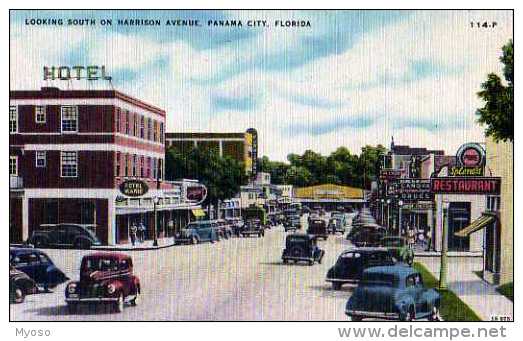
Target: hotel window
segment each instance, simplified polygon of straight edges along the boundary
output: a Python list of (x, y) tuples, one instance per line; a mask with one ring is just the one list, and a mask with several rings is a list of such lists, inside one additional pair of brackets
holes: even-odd
[(115, 132), (120, 132), (120, 116), (121, 112), (119, 108), (118, 107), (115, 111)]
[(18, 111), (17, 106), (10, 106), (9, 109), (9, 131), (10, 133), (14, 133), (18, 132)]
[(9, 161), (9, 173), (10, 175), (17, 176), (18, 174), (18, 157), (16, 156), (10, 156)]
[(129, 111), (126, 111), (126, 123), (125, 134), (129, 135), (130, 134), (129, 119), (130, 121)]
[(158, 179), (162, 180), (163, 170), (163, 164), (162, 159), (158, 159)]
[(152, 136), (153, 136), (152, 133), (152, 120), (150, 119), (148, 119), (147, 128), (147, 139), (150, 140), (151, 140)]
[(35, 122), (38, 123), (46, 123), (46, 107), (44, 106), (35, 106)]
[(36, 151), (35, 155), (36, 161), (36, 166), (37, 168), (41, 168), (46, 167), (46, 151)]
[(144, 156), (141, 156), (140, 159), (140, 177), (142, 177), (143, 178), (145, 174), (144, 163)]
[(132, 175), (134, 178), (137, 174), (136, 170), (137, 162), (137, 158), (136, 154), (133, 154), (132, 163)]
[(121, 158), (121, 156), (119, 152), (116, 153), (115, 168), (115, 176), (120, 176), (121, 168), (120, 162)]
[(141, 119), (140, 132), (140, 138), (144, 139), (144, 133), (145, 127), (144, 118), (142, 115)]
[(155, 120), (153, 126), (153, 130), (154, 136), (153, 141), (155, 142), (159, 141), (156, 139), (158, 138), (157, 134), (158, 136), (157, 131), (157, 123)]
[(74, 106), (62, 106), (61, 109), (62, 131), (63, 132), (78, 132), (78, 107)]
[(125, 156), (125, 177), (128, 177), (129, 175), (129, 156), (127, 153)]
[(164, 143), (164, 124), (162, 123), (160, 123), (160, 142), (163, 143)]
[(74, 152), (68, 151), (66, 152), (61, 152), (61, 176), (64, 177), (77, 177), (78, 175), (78, 167), (77, 152)]
[(147, 164), (146, 177), (149, 178), (151, 177), (151, 158), (149, 157), (147, 157)]
[(139, 116), (140, 115), (136, 114), (134, 116), (134, 134), (132, 134), (136, 137), (138, 137), (139, 131)]
[(157, 179), (157, 163), (156, 158), (153, 158), (152, 161), (153, 177), (153, 179)]

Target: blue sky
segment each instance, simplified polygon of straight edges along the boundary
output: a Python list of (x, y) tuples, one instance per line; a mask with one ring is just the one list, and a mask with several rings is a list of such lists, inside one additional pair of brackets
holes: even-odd
[[(451, 154), (463, 141), (482, 141), (482, 129), (474, 123), (474, 110), (481, 104), (474, 95), (488, 72), (501, 72), (498, 60), (500, 48), (512, 35), (512, 13), (507, 11), (169, 11), (11, 11), (11, 89), (36, 88), (46, 84), (41, 80), (42, 65), (105, 65), (113, 78), (113, 87), (168, 110), (167, 131), (242, 131), (254, 126), (259, 132), (261, 153), (282, 160), (289, 152), (300, 153), (310, 148), (327, 154), (341, 144), (356, 152), (365, 144), (388, 144), (393, 134), (397, 143), (446, 149)], [(113, 26), (29, 26), (24, 21), (32, 18), (78, 18), (113, 19)], [(117, 19), (199, 19), (202, 27), (125, 27), (116, 25)], [(206, 25), (208, 20), (241, 20), (244, 27), (215, 27)], [(470, 29), (470, 21), (497, 20), (497, 29)], [(276, 21), (301, 20), (310, 22), (311, 27), (276, 27)], [(68, 88), (108, 87), (108, 84), (85, 84), (79, 82), (55, 85)], [(268, 27), (246, 27), (247, 20), (266, 20)]]

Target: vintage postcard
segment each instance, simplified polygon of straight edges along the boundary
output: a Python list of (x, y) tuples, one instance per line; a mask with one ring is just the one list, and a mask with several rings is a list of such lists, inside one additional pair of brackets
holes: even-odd
[(514, 246), (513, 173), (513, 10), (10, 10), (9, 15), (9, 321), (452, 321), (513, 321)]

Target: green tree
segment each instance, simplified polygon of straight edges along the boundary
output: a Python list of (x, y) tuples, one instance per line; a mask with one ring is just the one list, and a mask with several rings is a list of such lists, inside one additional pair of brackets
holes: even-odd
[(290, 166), (286, 173), (286, 183), (291, 184), (296, 187), (303, 187), (311, 185), (311, 177), (312, 177), (311, 173), (307, 168), (300, 166)]
[(502, 49), (503, 53), (499, 60), (503, 63), (503, 72), (507, 85), (503, 85), (501, 79), (498, 75), (491, 73), (487, 76), (487, 80), (481, 84), (482, 90), (476, 94), (485, 102), (485, 106), (477, 110), (476, 113), (479, 117), (477, 121), (482, 125), (486, 125), (485, 135), (491, 137), (496, 141), (504, 141), (508, 140), (513, 141), (513, 131), (514, 127), (513, 114), (513, 100), (514, 96), (513, 81), (513, 43), (511, 39)]

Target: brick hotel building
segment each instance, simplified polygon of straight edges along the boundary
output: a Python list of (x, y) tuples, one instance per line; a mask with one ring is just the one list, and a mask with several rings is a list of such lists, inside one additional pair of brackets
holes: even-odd
[[(174, 220), (180, 224), (187, 218), (186, 211), (198, 206), (183, 201), (181, 193), (182, 186), (163, 181), (164, 169), (164, 136), (166, 111), (114, 90), (61, 90), (56, 88), (45, 87), (34, 91), (10, 91), (9, 125), (10, 133), (10, 243), (18, 243), (27, 240), (33, 230), (43, 224), (68, 223), (86, 224), (92, 227), (103, 244), (127, 243), (130, 223), (138, 220), (145, 223), (150, 238), (150, 230), (154, 223), (153, 206), (160, 209), (159, 236), (166, 236), (175, 232), (167, 229), (167, 222)], [(125, 179), (138, 179), (147, 183), (149, 190), (143, 198), (122, 197), (118, 187)]]

